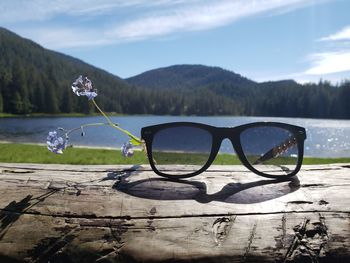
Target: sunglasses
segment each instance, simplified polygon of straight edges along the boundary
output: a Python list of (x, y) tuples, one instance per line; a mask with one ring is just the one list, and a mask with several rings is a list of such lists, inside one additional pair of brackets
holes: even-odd
[[(184, 178), (197, 175), (205, 171), (211, 165), (218, 153), (222, 142), (226, 138), (230, 140), (237, 155), (242, 164), (251, 171), (259, 175), (270, 178), (290, 177), (295, 175), (300, 169), (302, 164), (304, 148), (304, 141), (306, 138), (306, 133), (305, 128), (288, 124), (275, 122), (260, 122), (252, 123), (230, 128), (209, 126), (205, 124), (188, 122), (174, 122), (145, 127), (141, 131), (141, 136), (145, 143), (149, 162), (154, 172), (161, 176), (171, 178)], [(176, 170), (175, 168), (168, 165), (176, 165)]]

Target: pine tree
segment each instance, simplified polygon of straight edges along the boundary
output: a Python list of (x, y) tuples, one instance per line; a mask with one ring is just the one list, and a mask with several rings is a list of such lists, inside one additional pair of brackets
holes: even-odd
[(12, 83), (11, 95), (13, 96), (12, 101), (12, 106), (16, 113), (22, 114), (26, 114), (30, 112), (31, 110), (31, 105), (29, 100), (29, 96), (27, 82), (23, 64), (17, 59), (14, 63), (12, 70), (12, 76), (13, 74)]
[(3, 111), (3, 97), (1, 92), (0, 94), (0, 113), (4, 112)]
[(81, 97), (78, 101), (78, 112), (80, 112), (86, 114), (90, 114), (94, 112), (94, 106), (92, 102), (90, 101), (85, 97)]
[(73, 105), (72, 92), (71, 93), (68, 89), (64, 89), (63, 95), (61, 103), (61, 108), (60, 106), (61, 112), (67, 113), (69, 113), (73, 112)]
[(54, 88), (50, 82), (47, 82), (45, 86), (45, 90), (44, 95), (45, 93), (45, 99), (44, 103), (45, 107), (45, 112), (54, 114), (55, 113), (59, 113), (58, 101)]
[(12, 110), (13, 113), (18, 114), (22, 114), (23, 112), (23, 104), (21, 96), (19, 93), (20, 92), (15, 92), (10, 101), (10, 106)]

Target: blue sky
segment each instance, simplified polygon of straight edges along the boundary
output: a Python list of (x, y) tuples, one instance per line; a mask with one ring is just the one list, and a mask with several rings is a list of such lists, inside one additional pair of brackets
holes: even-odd
[(322, 78), (336, 83), (346, 78), (350, 79), (350, 0), (186, 0), (131, 0), (127, 1), (117, 0), (0, 0), (0, 25), (38, 43), (47, 48), (73, 56), (124, 78), (155, 68), (178, 64), (202, 64), (210, 66), (218, 66), (235, 72), (257, 81), (285, 79), (294, 79), (300, 82), (317, 81)]

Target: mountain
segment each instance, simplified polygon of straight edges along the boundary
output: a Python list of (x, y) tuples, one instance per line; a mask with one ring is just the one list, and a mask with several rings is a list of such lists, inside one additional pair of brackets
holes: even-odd
[[(194, 99), (194, 103), (195, 107), (190, 110), (191, 113), (198, 114), (205, 112), (210, 114), (229, 114), (233, 112), (236, 115), (271, 116), (286, 117), (334, 118), (350, 118), (350, 104), (346, 102), (350, 99), (350, 81), (344, 81), (340, 86), (334, 86), (327, 82), (320, 81), (318, 84), (312, 83), (302, 85), (293, 80), (268, 81), (259, 83), (251, 80), (233, 72), (217, 67), (212, 67), (201, 65), (176, 65), (167, 67), (155, 69), (148, 71), (130, 78), (125, 79), (129, 84), (151, 90), (162, 91), (176, 91), (180, 96), (184, 96), (188, 98), (196, 98), (200, 95), (201, 100)], [(223, 106), (214, 110), (208, 111), (213, 103), (219, 103)], [(211, 103), (208, 98), (213, 98)]]
[(231, 71), (225, 70), (219, 67), (212, 67), (201, 65), (175, 65), (172, 66), (151, 70), (130, 78), (124, 79), (130, 84), (146, 88), (159, 89), (195, 89), (215, 85), (215, 86), (227, 84), (233, 84), (237, 87), (254, 87), (257, 83)]
[(99, 94), (96, 100), (105, 111), (126, 114), (185, 115), (227, 115), (301, 117), (322, 118), (350, 118), (350, 82), (346, 81), (336, 86), (321, 81), (317, 84), (299, 84), (292, 80), (288, 80), (258, 83), (248, 79), (236, 73), (219, 68), (200, 65), (178, 65), (152, 70), (125, 80), (70, 56), (46, 49), (32, 41), (21, 37), (3, 28), (0, 28), (0, 112), (19, 114), (42, 113), (69, 113), (73, 112), (92, 113), (95, 109), (92, 104), (85, 98), (79, 98), (73, 94), (70, 87), (72, 82), (80, 75), (88, 76), (93, 82)]
[(221, 114), (230, 115), (243, 114), (243, 108), (237, 103), (232, 103), (232, 99), (223, 97), (209, 90), (203, 90), (190, 93), (177, 90), (161, 90), (149, 89), (129, 84), (120, 78), (86, 63), (78, 59), (56, 52), (44, 48), (32, 41), (21, 37), (4, 28), (0, 28), (0, 112), (19, 114), (42, 113), (68, 113), (75, 112), (92, 113), (96, 108), (85, 98), (79, 98), (73, 94), (70, 88), (72, 82), (80, 75), (88, 76), (93, 82), (99, 94), (96, 100), (102, 109), (108, 112), (115, 112), (125, 114), (160, 114), (183, 115), (208, 115)]

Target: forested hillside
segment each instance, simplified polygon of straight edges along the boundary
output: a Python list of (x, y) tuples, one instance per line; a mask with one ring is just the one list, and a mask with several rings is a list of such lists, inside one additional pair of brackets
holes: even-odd
[(154, 89), (194, 89), (199, 87), (216, 85), (233, 84), (238, 87), (245, 88), (253, 87), (257, 83), (233, 72), (217, 67), (212, 67), (200, 65), (175, 65), (168, 67), (151, 70), (139, 75), (126, 79), (127, 82), (134, 85)]
[(81, 74), (89, 76), (93, 81), (100, 94), (98, 98), (106, 110), (122, 112), (122, 110), (131, 107), (134, 103), (134, 98), (138, 96), (139, 90), (131, 87), (119, 78), (85, 63), (77, 59), (55, 52), (47, 50), (33, 42), (22, 38), (0, 27), (0, 99), (2, 103), (0, 110), (4, 112), (24, 114), (33, 112), (50, 113), (89, 112), (93, 109), (90, 105), (87, 100), (76, 98), (70, 89), (71, 83)]
[(96, 99), (101, 107), (108, 112), (114, 112), (126, 114), (215, 115), (289, 116), (296, 117), (338, 118), (350, 118), (350, 82), (345, 82), (338, 86), (333, 86), (326, 82), (315, 84), (301, 85), (293, 81), (288, 81), (257, 83), (232, 72), (216, 67), (210, 67), (199, 65), (179, 65), (153, 70), (125, 80), (72, 57), (48, 50), (3, 28), (0, 28), (0, 112), (19, 114), (40, 113), (66, 113), (77, 112), (90, 113), (95, 110), (86, 98), (79, 98), (74, 95), (70, 88), (71, 83), (81, 74), (90, 77), (98, 91), (99, 95)]
[[(134, 77), (126, 79), (129, 83), (152, 90), (167, 91), (172, 91), (176, 90), (182, 96), (186, 93), (191, 99), (193, 94), (204, 94), (206, 93), (215, 94), (216, 98), (225, 98), (225, 100), (231, 100), (231, 105), (228, 109), (225, 105), (213, 114), (218, 114), (230, 112), (230, 107), (234, 107), (233, 113), (241, 115), (293, 117), (324, 118), (341, 118), (350, 119), (350, 81), (345, 81), (338, 85), (333, 85), (327, 81), (321, 81), (302, 85), (292, 80), (274, 81), (259, 83), (250, 80), (235, 73), (215, 67), (208, 67), (200, 65), (178, 65), (157, 69), (146, 72)], [(201, 114), (201, 110), (210, 109), (210, 102), (205, 98), (207, 104), (204, 106), (199, 100), (197, 105), (202, 108), (198, 110), (197, 114)]]
[(232, 100), (217, 95), (208, 90), (200, 92), (182, 93), (167, 90), (159, 91), (136, 87), (115, 76), (72, 57), (48, 50), (29, 40), (23, 38), (3, 28), (0, 28), (0, 112), (19, 114), (40, 113), (67, 113), (76, 112), (91, 113), (95, 108), (84, 98), (77, 98), (72, 92), (70, 88), (71, 83), (81, 74), (89, 77), (93, 82), (99, 94), (96, 99), (101, 107), (108, 112), (115, 112), (125, 114), (200, 114), (204, 115), (221, 114), (241, 114), (242, 110), (238, 104), (232, 104)]

